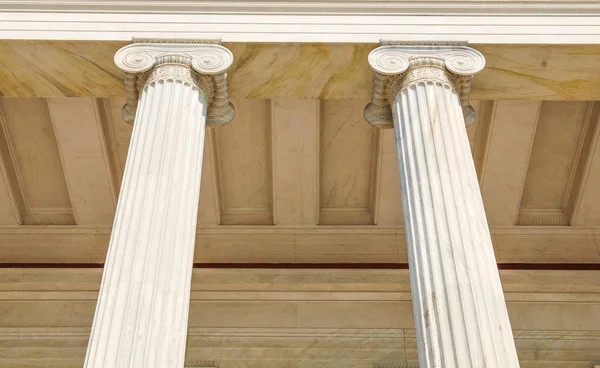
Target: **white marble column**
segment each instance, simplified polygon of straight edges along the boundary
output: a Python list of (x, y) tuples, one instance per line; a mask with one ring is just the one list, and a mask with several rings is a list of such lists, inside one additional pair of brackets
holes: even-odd
[(392, 45), (378, 47), (369, 56), (369, 62), (376, 74), (373, 100), (364, 111), (368, 122), (380, 127), (391, 127), (395, 130), (409, 259), (410, 273), (420, 366), (424, 368), (513, 368), (519, 366), (512, 333), (477, 178), (466, 132), (465, 121), (472, 123), (476, 115), (468, 101), (472, 75), (480, 71), (485, 65), (485, 59), (478, 51), (465, 46), (440, 46)]
[(220, 124), (228, 122), (233, 116), (233, 110), (227, 99), (225, 72), (233, 60), (231, 52), (220, 45), (208, 44), (135, 43), (118, 50), (114, 61), (125, 73), (128, 101), (122, 112), (126, 120), (134, 120), (133, 132), (96, 310), (85, 362), (85, 368), (115, 367), (146, 368), (184, 367), (184, 363), (197, 213), (207, 110), (209, 123)]

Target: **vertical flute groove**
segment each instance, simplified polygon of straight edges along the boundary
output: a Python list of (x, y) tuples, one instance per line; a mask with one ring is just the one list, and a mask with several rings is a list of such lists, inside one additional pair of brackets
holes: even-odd
[[(155, 302), (151, 304), (150, 316), (161, 316), (166, 296), (160, 294), (156, 298), (157, 289), (164, 285), (170, 273), (172, 264), (171, 257), (171, 252), (166, 252), (164, 263), (159, 263), (159, 268), (155, 275), (153, 283), (154, 287), (152, 290), (152, 298)], [(155, 334), (156, 321), (152, 321), (150, 328), (150, 333), (146, 336), (145, 347), (143, 357), (144, 367), (151, 367), (156, 365), (156, 359), (151, 359), (157, 350), (153, 341), (149, 337)], [(178, 124), (175, 128), (173, 147), (180, 147), (185, 145), (180, 142), (181, 136), (177, 134), (179, 130), (180, 126), (185, 124)], [(170, 169), (167, 176), (169, 181), (167, 186), (169, 192), (167, 196), (169, 198), (174, 185), (174, 174), (173, 176)], [(164, 227), (160, 235), (161, 243), (165, 243), (170, 238), (167, 236), (165, 237)], [(176, 116), (182, 116), (182, 111), (183, 103), (175, 105), (177, 108)], [(163, 259), (164, 246), (158, 254), (158, 260)], [(185, 96), (190, 89), (184, 89), (180, 92)], [(174, 155), (173, 159), (176, 163), (179, 159), (179, 155)], [(171, 217), (171, 211), (165, 210), (167, 217)], [(164, 274), (164, 267), (167, 267), (166, 276)], [(173, 202), (170, 202), (166, 204), (169, 208)], [(159, 306), (158, 313), (155, 309), (155, 306)], [(179, 203), (179, 200), (173, 203)], [(171, 233), (167, 231), (167, 235)]]
[(402, 87), (392, 104), (403, 200), (415, 317), (421, 367), (502, 368), (515, 368), (519, 366), (484, 210), (467, 138), (460, 100), (451, 85), (436, 81), (422, 80)]
[(200, 183), (206, 113), (205, 98), (197, 87), (181, 81), (166, 79), (147, 84), (141, 94), (113, 229), (85, 365), (86, 368), (116, 367), (181, 368), (184, 364), (191, 276)]
[[(140, 324), (141, 318), (141, 326), (135, 326), (138, 332), (138, 336), (136, 340), (143, 340), (143, 350), (134, 348), (139, 356), (131, 356), (131, 364), (136, 361), (141, 361), (145, 367), (149, 366), (145, 363), (147, 356), (148, 344), (152, 335), (152, 328), (156, 322), (151, 320), (154, 313), (154, 308), (161, 300), (162, 295), (155, 292), (160, 283), (162, 278), (166, 277), (162, 272), (164, 265), (159, 261), (163, 259), (161, 256), (165, 247), (161, 247), (161, 244), (168, 244), (168, 239), (163, 240), (166, 222), (164, 220), (160, 225), (158, 234), (150, 240), (158, 249), (152, 255), (153, 261), (149, 262), (147, 257), (144, 268), (144, 278), (149, 277), (152, 281), (147, 287), (145, 300), (138, 301), (137, 324)], [(162, 156), (159, 168), (159, 177), (163, 184), (161, 186), (162, 190), (167, 192), (164, 198), (171, 198), (171, 192), (173, 188), (172, 177), (172, 171), (173, 165), (169, 165), (165, 168), (163, 168), (164, 161), (177, 162), (176, 157), (173, 151), (178, 148), (174, 141), (177, 137), (177, 133), (181, 125), (168, 114), (168, 119), (174, 126), (164, 137), (164, 142), (163, 147), (174, 147)], [(176, 91), (172, 91), (169, 98), (169, 106), (174, 106), (171, 111), (176, 110), (175, 114), (178, 116), (182, 105), (176, 103), (180, 97), (182, 90), (177, 87)], [(166, 203), (160, 201), (158, 209), (154, 212), (170, 218), (167, 208), (170, 202)], [(156, 265), (154, 275), (148, 275), (148, 264)], [(147, 312), (139, 307), (146, 305)], [(169, 259), (164, 259), (165, 263), (169, 264)], [(173, 82), (174, 86), (177, 86), (177, 82)]]

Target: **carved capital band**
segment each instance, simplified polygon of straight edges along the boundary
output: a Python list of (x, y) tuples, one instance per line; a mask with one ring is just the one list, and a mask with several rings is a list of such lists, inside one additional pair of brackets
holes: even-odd
[(145, 86), (164, 80), (176, 80), (198, 89), (206, 98), (208, 105), (208, 110), (206, 122), (207, 126), (225, 125), (231, 121), (235, 113), (233, 106), (228, 100), (227, 83), (227, 76), (226, 72), (233, 62), (233, 55), (230, 50), (220, 45), (212, 43), (180, 43), (175, 39), (172, 44), (165, 40), (156, 40), (156, 43), (145, 40), (141, 43), (134, 43), (121, 48), (115, 55), (114, 60), (116, 65), (123, 71), (127, 100), (122, 112), (123, 119), (133, 125), (140, 95)]
[(378, 47), (369, 54), (368, 61), (375, 73), (372, 100), (365, 109), (364, 114), (367, 121), (373, 125), (382, 128), (393, 128), (393, 123), (390, 105), (399, 91), (417, 83), (439, 83), (453, 88), (459, 96), (463, 113), (467, 126), (475, 122), (475, 111), (469, 103), (472, 76), (485, 68), (485, 58), (480, 52), (467, 46), (457, 45), (435, 45), (387, 45)]

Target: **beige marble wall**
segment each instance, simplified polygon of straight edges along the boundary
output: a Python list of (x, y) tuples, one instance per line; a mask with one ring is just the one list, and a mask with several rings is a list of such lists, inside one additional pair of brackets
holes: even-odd
[[(367, 55), (377, 44), (226, 43), (234, 54), (235, 62), (229, 74), (231, 95), (236, 98), (262, 98), (285, 97), (308, 99), (370, 99), (372, 86), (372, 71), (368, 68)], [(600, 100), (600, 72), (596, 66), (600, 61), (600, 45), (472, 45), (483, 53), (487, 60), (487, 67), (474, 81), (472, 98), (484, 100), (515, 99), (558, 100)], [(120, 74), (112, 60), (115, 52), (126, 43), (119, 42), (77, 41), (14, 41), (0, 41), (0, 94), (8, 97), (109, 96), (124, 96), (124, 90)]]
[[(408, 270), (298, 269), (194, 269), (187, 360), (189, 367), (214, 360), (221, 368), (262, 367), (372, 367), (373, 362), (413, 363), (417, 360)], [(81, 367), (94, 308), (102, 269), (0, 269), (0, 367)], [(588, 368), (590, 361), (600, 358), (600, 271), (529, 271), (503, 270), (501, 274), (522, 367), (531, 368), (567, 367)]]

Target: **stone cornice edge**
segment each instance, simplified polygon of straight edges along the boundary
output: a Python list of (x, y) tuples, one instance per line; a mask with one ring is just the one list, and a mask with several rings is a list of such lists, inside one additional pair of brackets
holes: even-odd
[(399, 35), (417, 41), (428, 39), (449, 40), (467, 40), (471, 43), (516, 44), (600, 44), (600, 1), (472, 1), (324, 1), (263, 1), (251, 0), (229, 1), (201, 0), (197, 1), (183, 0), (165, 2), (134, 0), (0, 0), (0, 39), (13, 40), (84, 40), (129, 41), (134, 36), (143, 34), (147, 37), (221, 38), (225, 42), (316, 42), (339, 43), (376, 43), (379, 38)]
[(497, 0), (483, 1), (479, 0), (411, 1), (378, 1), (374, 2), (338, 1), (305, 1), (292, 0), (270, 1), (242, 0), (243, 1), (183, 0), (168, 2), (150, 2), (143, 0), (0, 0), (0, 11), (41, 11), (94, 12), (113, 12), (180, 11), (211, 13), (225, 12), (238, 14), (255, 12), (262, 14), (266, 12), (278, 14), (315, 14), (346, 13), (398, 15), (413, 15), (417, 14), (438, 15), (457, 15), (476, 14), (499, 15), (574, 15), (572, 14), (591, 15), (600, 11), (600, 4), (596, 0), (570, 1), (539, 1)]

